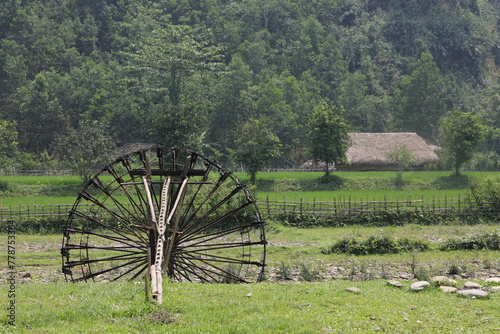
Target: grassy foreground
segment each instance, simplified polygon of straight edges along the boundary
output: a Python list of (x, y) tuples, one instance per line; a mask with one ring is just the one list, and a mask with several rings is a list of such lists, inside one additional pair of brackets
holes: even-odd
[[(0, 304), (0, 333), (230, 333), (371, 333), (376, 332), (399, 333), (497, 333), (500, 329), (500, 293), (492, 293), (485, 299), (473, 299), (445, 293), (436, 288), (430, 288), (421, 292), (414, 292), (409, 289), (412, 280), (401, 280), (403, 288), (395, 288), (386, 283), (387, 279), (356, 280), (327, 278), (311, 282), (298, 280), (278, 281), (270, 277), (265, 283), (236, 285), (226, 284), (164, 283), (164, 302), (161, 306), (145, 301), (144, 282), (72, 284), (64, 282), (60, 270), (60, 235), (20, 235), (16, 236), (16, 269), (18, 273), (15, 286), (16, 315), (16, 327), (9, 326), (5, 311), (11, 299), (7, 296), (10, 286), (6, 280), (6, 256), (1, 255)], [(348, 271), (399, 263), (399, 270), (408, 270), (412, 264), (429, 271), (429, 275), (436, 275), (446, 270), (455, 262), (470, 272), (479, 271), (486, 264), (500, 272), (499, 251), (464, 251), (444, 252), (432, 251), (420, 253), (415, 258), (410, 254), (355, 256), (344, 254), (320, 254), (321, 247), (346, 236), (365, 238), (371, 235), (388, 235), (395, 238), (408, 237), (435, 242), (436, 235), (446, 239), (455, 235), (470, 236), (479, 231), (496, 231), (496, 226), (412, 226), (381, 228), (354, 227), (305, 229), (278, 226), (271, 226), (268, 234), (269, 248), (268, 256), (269, 272), (278, 270), (283, 263), (298, 267), (304, 263), (344, 265)], [(6, 249), (7, 235), (0, 235), (0, 249)], [(350, 287), (359, 287), (360, 293), (345, 291)], [(31, 273), (30, 279), (23, 279), (23, 273)], [(467, 279), (483, 284), (481, 279)]]
[[(455, 294), (445, 294), (436, 288), (417, 293), (409, 291), (407, 286), (399, 289), (387, 285), (384, 281), (351, 282), (347, 281), (330, 281), (319, 283), (302, 283), (282, 284), (264, 283), (249, 285), (185, 284), (166, 284), (164, 288), (165, 300), (161, 307), (144, 301), (143, 285), (139, 283), (68, 284), (64, 283), (38, 284), (19, 284), (15, 331), (2, 320), (0, 327), (1, 333), (332, 333), (367, 333), (371, 332), (410, 333), (492, 333), (500, 331), (500, 300), (498, 294), (486, 299), (461, 298)], [(347, 292), (346, 288), (354, 286), (361, 288), (361, 293)]]

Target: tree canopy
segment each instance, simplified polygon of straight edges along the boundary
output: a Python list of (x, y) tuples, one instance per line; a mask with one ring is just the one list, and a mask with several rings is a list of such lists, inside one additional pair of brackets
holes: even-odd
[(456, 175), (459, 175), (459, 172), (464, 163), (471, 159), (474, 151), (480, 142), (482, 142), (487, 132), (486, 126), (481, 123), (479, 117), (469, 112), (461, 112), (453, 111), (443, 119), (441, 127), (443, 132), (443, 148), (445, 153), (451, 161)]
[[(216, 152), (222, 164), (228, 162), (242, 141), (243, 129), (250, 119), (266, 120), (268, 128), (280, 141), (280, 153), (269, 161), (270, 165), (298, 165), (311, 158), (307, 135), (307, 124), (313, 110), (324, 100), (345, 110), (343, 116), (355, 132), (416, 132), (430, 142), (438, 144), (442, 141), (437, 126), (449, 110), (470, 111), (494, 129), (499, 129), (498, 96), (500, 56), (500, 3), (496, 0), (379, 1), (365, 0), (248, 0), (244, 1), (112, 0), (93, 1), (71, 0), (5, 0), (0, 3), (0, 118), (15, 126), (19, 151), (41, 161), (54, 154), (57, 138), (68, 136), (83, 122), (108, 123), (107, 131), (117, 145), (129, 142), (153, 142), (164, 145), (176, 145)], [(498, 157), (500, 153), (499, 136), (492, 130), (478, 150), (482, 150), (485, 157)]]
[(345, 162), (347, 150), (350, 144), (350, 139), (348, 131), (349, 127), (342, 115), (343, 111), (340, 107), (333, 106), (329, 106), (325, 104), (320, 104), (314, 109), (309, 125), (309, 137), (311, 149), (311, 154), (314, 160), (325, 162), (325, 175), (328, 176), (330, 171), (329, 167), (332, 163), (336, 164), (340, 162)]

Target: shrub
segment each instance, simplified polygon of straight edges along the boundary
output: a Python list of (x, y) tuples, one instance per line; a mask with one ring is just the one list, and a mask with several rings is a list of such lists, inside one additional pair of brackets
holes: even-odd
[(468, 238), (453, 239), (448, 241), (441, 245), (440, 250), (446, 251), (461, 250), (500, 250), (500, 233), (484, 233), (479, 235)]
[(471, 179), (469, 182), (471, 193), (477, 204), (482, 208), (487, 208), (495, 210), (497, 213), (500, 209), (500, 177), (489, 177), (484, 180), (475, 179)]
[(312, 282), (317, 280), (321, 278), (321, 273), (322, 271), (321, 264), (315, 263), (310, 263), (300, 262), (299, 265), (299, 276), (303, 281)]
[(321, 249), (322, 254), (329, 254), (333, 253), (340, 254), (366, 255), (373, 254), (391, 254), (405, 252), (420, 252), (429, 250), (429, 245), (427, 242), (420, 240), (412, 240), (405, 238), (396, 240), (387, 236), (371, 236), (361, 242), (353, 238), (347, 237), (340, 240), (331, 246)]
[(296, 179), (276, 179), (270, 191), (277, 192), (300, 191), (301, 189), (300, 181)]
[[(25, 221), (20, 221), (15, 223), (16, 227), (16, 232), (23, 234), (56, 234), (62, 232), (62, 225), (63, 227), (67, 219), (59, 219), (56, 218), (52, 219), (40, 219)], [(0, 221), (0, 233), (6, 233), (7, 229), (8, 221)]]
[(276, 276), (278, 279), (283, 280), (291, 280), (292, 278), (292, 267), (288, 263), (281, 261), (280, 264), (277, 269)]
[(0, 192), (4, 192), (8, 190), (9, 188), (9, 184), (6, 182), (0, 181)]

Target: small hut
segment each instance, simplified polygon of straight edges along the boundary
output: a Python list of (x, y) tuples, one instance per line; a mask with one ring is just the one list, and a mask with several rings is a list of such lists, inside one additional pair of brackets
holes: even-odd
[(337, 164), (337, 170), (342, 171), (350, 170), (355, 171), (392, 170), (397, 170), (397, 166), (392, 159), (388, 158), (388, 153), (404, 145), (410, 151), (414, 154), (416, 162), (409, 170), (421, 170), (427, 165), (439, 163), (439, 158), (436, 153), (438, 147), (429, 144), (422, 138), (415, 133), (349, 133), (352, 143), (347, 152), (347, 164)]

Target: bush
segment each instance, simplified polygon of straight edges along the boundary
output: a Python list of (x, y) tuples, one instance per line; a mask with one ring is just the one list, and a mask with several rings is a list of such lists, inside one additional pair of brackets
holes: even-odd
[(4, 192), (8, 190), (9, 188), (9, 184), (6, 182), (0, 181), (0, 192)]
[(474, 179), (469, 180), (469, 184), (471, 191), (472, 195), (478, 205), (483, 208), (491, 208), (496, 210), (496, 211), (500, 210), (500, 177), (488, 177), (484, 180)]
[[(16, 229), (16, 233), (25, 234), (55, 234), (62, 233), (63, 226), (66, 222), (66, 219), (35, 219), (37, 220), (21, 221), (15, 223)], [(6, 233), (7, 231), (8, 221), (0, 221), (0, 233)]]
[(485, 233), (469, 238), (453, 239), (448, 241), (441, 245), (440, 250), (446, 251), (461, 250), (500, 250), (500, 233)]
[(412, 240), (405, 238), (397, 240), (390, 238), (387, 236), (371, 236), (362, 241), (347, 237), (340, 240), (330, 247), (320, 249), (323, 254), (329, 254), (333, 253), (340, 254), (366, 255), (375, 254), (392, 254), (404, 252), (419, 252), (429, 250), (429, 245), (427, 242), (420, 240)]
[[(286, 226), (302, 228), (327, 227), (340, 227), (358, 225), (369, 227), (402, 226), (413, 224), (428, 226), (450, 223), (455, 223), (458, 221), (472, 225), (478, 223), (478, 216), (474, 215), (470, 217), (462, 217), (456, 214), (449, 213), (446, 215), (441, 215), (431, 211), (405, 210), (394, 211), (384, 210), (366, 213), (361, 212), (355, 215), (323, 216), (317, 216), (292, 212), (276, 215), (274, 219)], [(481, 212), (479, 216), (484, 218), (488, 221), (495, 221), (498, 217), (493, 213), (487, 216), (485, 212)]]

